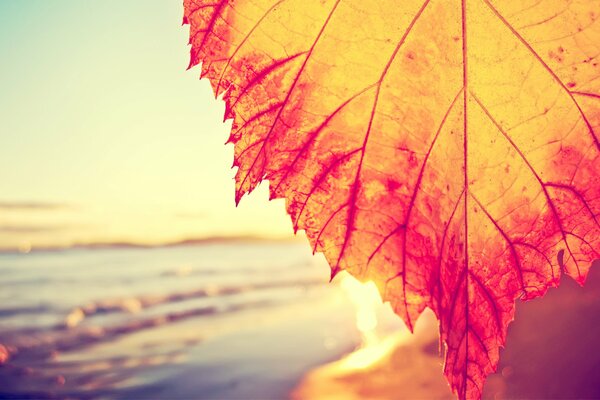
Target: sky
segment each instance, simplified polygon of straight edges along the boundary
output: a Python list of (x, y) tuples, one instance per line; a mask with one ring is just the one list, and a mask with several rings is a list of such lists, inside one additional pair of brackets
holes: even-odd
[(157, 244), (192, 238), (249, 235), (273, 238), (289, 236), (293, 226), (285, 214), (283, 200), (268, 202), (267, 183), (245, 198), (237, 209), (234, 204), (233, 146), (224, 145), (231, 124), (223, 121), (223, 102), (215, 100), (207, 80), (199, 80), (199, 67), (187, 71), (189, 49), (187, 45), (188, 26), (181, 26), (182, 3), (170, 0), (36, 1), (2, 0), (0, 9), (0, 248), (60, 247), (78, 243), (131, 242)]

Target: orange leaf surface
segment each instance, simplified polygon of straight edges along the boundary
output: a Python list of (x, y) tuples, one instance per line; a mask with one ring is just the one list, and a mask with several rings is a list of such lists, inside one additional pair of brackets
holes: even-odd
[(517, 299), (531, 299), (558, 285), (563, 270), (583, 285), (593, 260), (599, 258), (600, 164), (600, 0), (232, 0), (185, 0), (184, 23), (190, 23), (191, 67), (202, 62), (202, 76), (209, 78), (214, 90), (226, 102), (226, 118), (233, 118), (230, 142), (235, 143), (236, 202), (265, 179), (270, 181), (271, 198), (284, 198), (296, 230), (304, 229), (311, 244), (327, 258), (334, 274), (343, 269), (362, 280), (372, 280), (410, 328), (426, 306), (432, 309), (440, 320), (440, 334), (446, 349), (445, 375), (460, 398), (480, 398), (485, 377), (495, 370)]

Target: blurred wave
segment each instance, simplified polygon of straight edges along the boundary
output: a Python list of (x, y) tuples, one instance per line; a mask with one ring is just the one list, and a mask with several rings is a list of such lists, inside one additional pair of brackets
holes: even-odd
[[(361, 339), (353, 320), (353, 311), (344, 306), (344, 292), (338, 287), (326, 286), (329, 270), (322, 260), (311, 257), (303, 243), (252, 243), (152, 249), (104, 249), (0, 255), (0, 398), (7, 398), (218, 398), (246, 398), (254, 392), (259, 397), (285, 395), (306, 370), (354, 349)], [(247, 366), (264, 360), (264, 367)]]

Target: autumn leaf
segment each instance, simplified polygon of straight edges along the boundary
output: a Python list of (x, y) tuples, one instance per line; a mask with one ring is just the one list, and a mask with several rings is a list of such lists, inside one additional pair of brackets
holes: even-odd
[(269, 181), (271, 198), (284, 198), (296, 230), (304, 230), (315, 251), (323, 252), (332, 268), (332, 276), (343, 269), (362, 280), (371, 280), (411, 329), (424, 307), (432, 308), (440, 322), (440, 334), (446, 349), (445, 375), (460, 398), (480, 398), (485, 377), (495, 370), (517, 299), (533, 299), (558, 284), (563, 271), (583, 285), (593, 260), (599, 258), (600, 165), (598, 137), (600, 130), (600, 0), (405, 0), (185, 0), (184, 23), (190, 23), (191, 67), (202, 62), (202, 76), (209, 79), (217, 96), (222, 95), (226, 105), (225, 118), (233, 118), (230, 142), (235, 144), (236, 202), (265, 179)]

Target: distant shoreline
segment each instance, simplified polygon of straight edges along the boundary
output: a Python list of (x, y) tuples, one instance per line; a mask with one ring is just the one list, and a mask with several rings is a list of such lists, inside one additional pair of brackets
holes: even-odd
[(81, 250), (128, 249), (148, 249), (178, 247), (184, 247), (201, 246), (211, 244), (244, 243), (285, 243), (296, 242), (304, 240), (298, 236), (280, 237), (273, 238), (247, 235), (241, 235), (239, 236), (213, 236), (201, 238), (194, 238), (164, 243), (146, 243), (122, 241), (108, 242), (78, 243), (65, 246), (45, 246), (35, 247), (33, 246), (25, 251), (16, 247), (0, 248), (0, 255), (6, 255), (25, 254), (45, 252), (59, 252), (73, 250)]

